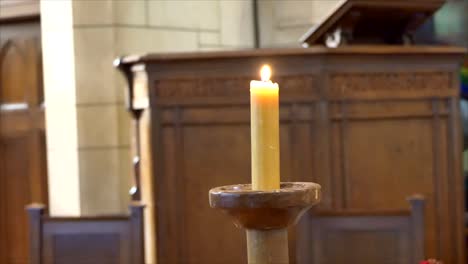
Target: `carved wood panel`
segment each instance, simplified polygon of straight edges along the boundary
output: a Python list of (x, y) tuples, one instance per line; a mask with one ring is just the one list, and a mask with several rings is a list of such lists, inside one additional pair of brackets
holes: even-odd
[(0, 241), (0, 263), (28, 263), (28, 231), (25, 210), (25, 206), (30, 203), (35, 202), (47, 203), (46, 160), (45, 146), (44, 115), (42, 89), (42, 76), (40, 42), (40, 30), (39, 23), (20, 23), (16, 24), (0, 25), (0, 149), (1, 153), (0, 160), (1, 164), (0, 177), (0, 233), (5, 234)]
[(442, 97), (453, 96), (457, 95), (457, 89), (453, 82), (453, 76), (451, 72), (414, 71), (416, 72), (377, 72), (355, 73), (334, 73), (330, 74), (330, 87), (329, 96), (332, 98), (353, 98), (368, 99), (391, 98), (396, 96), (400, 98)]
[[(205, 105), (210, 104), (217, 105), (224, 104), (228, 105), (237, 104), (247, 104), (249, 96), (249, 84), (251, 79), (257, 79), (254, 76), (240, 77), (188, 78), (166, 79), (157, 80), (153, 83), (155, 88), (152, 92), (155, 97), (158, 98), (155, 102), (159, 105)], [(317, 83), (317, 76), (308, 73), (309, 75), (275, 76), (275, 82), (281, 82), (281, 96), (280, 98), (282, 102), (291, 102), (295, 101), (302, 102), (309, 102), (319, 99), (319, 91)], [(137, 94), (141, 97), (135, 97), (134, 102), (137, 105), (145, 101), (145, 93), (140, 91)]]
[[(212, 54), (205, 59), (203, 55), (164, 57), (147, 57), (142, 61), (148, 74), (148, 93), (143, 92), (137, 101), (148, 95), (151, 118), (147, 124), (151, 139), (152, 172), (146, 175), (154, 180), (150, 192), (155, 194), (156, 212), (155, 217), (158, 261), (170, 263), (188, 261), (210, 263), (211, 259), (221, 260), (228, 255), (236, 264), (245, 260), (244, 233), (234, 228), (228, 218), (209, 208), (206, 195), (210, 187), (228, 184), (248, 182), (250, 173), (249, 101), (248, 85), (254, 66), (269, 60), (275, 68), (275, 80), (280, 84), (281, 154), (281, 180), (314, 181), (323, 186), (323, 200), (318, 208), (334, 211), (343, 209), (390, 210), (406, 209), (405, 198), (418, 191), (427, 196), (426, 234), (425, 247), (427, 255), (440, 258), (448, 263), (462, 263), (464, 254), (462, 247), (462, 198), (459, 151), (458, 111), (456, 104), (457, 88), (456, 55), (440, 54), (433, 50), (422, 52), (416, 49), (406, 50), (394, 58), (392, 53), (400, 49), (376, 49), (375, 53), (360, 50), (342, 53), (331, 51), (305, 51), (302, 57), (299, 51), (292, 52), (290, 56), (274, 50), (263, 57), (252, 51), (252, 58), (243, 53), (239, 58), (231, 55), (219, 58)], [(303, 249), (306, 238), (293, 234), (290, 239), (293, 259), (302, 251), (294, 252), (294, 248)], [(205, 230), (214, 230), (212, 240), (202, 237)], [(309, 223), (302, 221), (296, 233), (301, 233)]]

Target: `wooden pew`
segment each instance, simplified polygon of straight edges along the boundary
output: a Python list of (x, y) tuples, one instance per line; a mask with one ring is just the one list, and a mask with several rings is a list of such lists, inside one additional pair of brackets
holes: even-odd
[(307, 240), (303, 247), (297, 249), (298, 263), (340, 264), (345, 263), (358, 263), (362, 264), (381, 263), (398, 264), (419, 263), (427, 257), (424, 253), (424, 198), (415, 195), (408, 199), (411, 206), (411, 210), (386, 211), (374, 211), (370, 212), (351, 210), (341, 211), (315, 212), (309, 215), (310, 227), (307, 231), (308, 235), (304, 236)]
[(68, 217), (52, 217), (44, 214), (44, 206), (39, 204), (33, 204), (27, 207), (30, 229), (30, 264), (140, 264), (144, 263), (143, 228), (143, 205), (135, 203), (130, 206), (130, 215), (112, 216)]

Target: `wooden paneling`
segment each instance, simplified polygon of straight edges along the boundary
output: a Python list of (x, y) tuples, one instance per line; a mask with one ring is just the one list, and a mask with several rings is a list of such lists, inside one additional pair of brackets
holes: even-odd
[[(463, 210), (459, 151), (461, 146), (458, 120), (457, 97), (457, 76), (458, 66), (463, 50), (453, 48), (401, 47), (362, 47), (327, 49), (319, 48), (284, 50), (286, 49), (197, 54), (153, 55), (126, 61), (127, 67), (142, 63), (146, 67), (134, 67), (135, 75), (148, 75), (138, 89), (149, 89), (134, 94), (134, 106), (147, 107), (151, 118), (143, 121), (150, 147), (142, 156), (151, 157), (151, 167), (146, 166), (144, 178), (153, 185), (143, 187), (156, 205), (155, 219), (149, 220), (156, 225), (157, 257), (161, 263), (191, 262), (196, 263), (240, 263), (245, 261), (245, 238), (243, 232), (234, 228), (229, 219), (208, 207), (207, 191), (214, 186), (250, 182), (249, 82), (262, 64), (269, 63), (274, 70), (273, 80), (280, 84), (281, 174), (282, 181), (315, 181), (323, 186), (323, 200), (318, 209), (331, 211), (350, 210), (403, 210), (407, 208), (405, 197), (420, 192), (427, 198), (426, 222), (424, 247), (428, 257), (434, 257), (449, 263), (462, 263), (464, 258), (462, 214)], [(307, 240), (295, 235), (295, 230), (291, 230), (291, 257), (295, 258), (295, 248), (303, 248)], [(386, 233), (368, 235), (370, 240), (394, 241)], [(337, 234), (336, 240), (355, 241), (352, 235)], [(296, 230), (301, 234), (311, 223), (304, 220)], [(202, 235), (210, 229), (209, 239)]]
[[(214, 186), (250, 182), (250, 148), (246, 141), (250, 138), (249, 107), (244, 104), (239, 106), (214, 108), (201, 106), (191, 107), (173, 107), (163, 108), (161, 114), (162, 128), (159, 134), (161, 144), (159, 148), (161, 155), (158, 164), (162, 164), (161, 172), (168, 177), (158, 180), (158, 213), (169, 216), (159, 222), (159, 240), (161, 261), (169, 263), (178, 262), (203, 263), (241, 263), (246, 261), (245, 243), (244, 234), (237, 229), (226, 216), (214, 213), (205, 199), (199, 199), (206, 196), (206, 191)], [(312, 175), (311, 148), (301, 148), (300, 144), (312, 145), (311, 130), (312, 109), (308, 105), (286, 104), (281, 107), (281, 144), (282, 148), (281, 165), (281, 173), (284, 181), (304, 179), (300, 174)], [(217, 243), (200, 243), (199, 239), (206, 231), (199, 226), (217, 226), (217, 232), (212, 233), (211, 237)], [(227, 235), (241, 244), (234, 244), (226, 238)], [(223, 249), (226, 254), (217, 254)], [(173, 246), (183, 240), (179, 246)], [(243, 254), (238, 254), (240, 248)], [(177, 193), (172, 191), (178, 189)]]
[[(14, 192), (25, 189), (25, 186), (28, 182), (29, 172), (28, 167), (24, 165), (29, 163), (27, 158), (25, 159), (23, 150), (27, 149), (28, 145), (28, 137), (24, 136), (11, 139), (1, 145), (2, 153), (2, 157), (8, 156), (8, 160), (2, 159), (2, 175), (12, 175), (2, 182), (2, 198), (7, 197), (8, 203), (4, 203), (4, 211), (8, 216), (3, 219), (4, 229), (2, 233), (7, 242), (4, 246), (6, 247), (4, 252), (7, 254), (7, 263), (26, 263), (28, 250), (22, 245), (27, 245), (28, 238), (27, 233), (27, 229), (23, 228), (28, 225), (24, 216), (24, 204), (27, 204), (31, 199), (29, 189), (26, 194), (19, 195)], [(18, 226), (17, 229), (13, 227)]]
[[(418, 191), (422, 193), (428, 193), (434, 185), (432, 177), (424, 177), (428, 175), (433, 175), (432, 166), (420, 166), (420, 164), (431, 164), (433, 160), (432, 140), (431, 135), (431, 121), (416, 120), (389, 120), (371, 122), (367, 121), (349, 121), (343, 145), (343, 153), (336, 153), (342, 155), (346, 161), (346, 170), (343, 176), (344, 193), (343, 198), (345, 203), (343, 207), (348, 208), (370, 209), (375, 208), (398, 209), (403, 207), (406, 202), (402, 198), (405, 194)], [(394, 132), (399, 130), (405, 130), (404, 134)], [(367, 155), (363, 158), (363, 153), (373, 153), (373, 155)], [(398, 169), (394, 165), (398, 163)], [(425, 134), (420, 131), (427, 131)]]
[(38, 22), (31, 23), (0, 25), (0, 167), (0, 229), (2, 236), (0, 244), (0, 263), (28, 263), (28, 233), (26, 217), (24, 210), (25, 206), (32, 202), (47, 202), (46, 163), (43, 100), (42, 91), (40, 37), (40, 30)]

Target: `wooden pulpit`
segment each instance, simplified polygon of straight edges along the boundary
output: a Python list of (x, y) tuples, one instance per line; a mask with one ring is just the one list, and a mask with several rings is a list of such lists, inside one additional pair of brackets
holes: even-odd
[[(411, 30), (441, 5), (441, 1), (347, 1), (320, 25), (304, 37), (307, 48), (164, 54), (123, 57), (116, 62), (128, 80), (128, 107), (136, 119), (136, 154), (135, 171), (142, 198), (147, 207), (145, 227), (147, 260), (153, 263), (246, 263), (245, 234), (233, 225), (226, 216), (209, 207), (207, 193), (211, 187), (250, 182), (250, 144), (249, 81), (257, 78), (261, 64), (269, 63), (273, 70), (272, 80), (280, 84), (280, 123), (281, 181), (307, 181), (320, 183), (324, 196), (318, 210), (334, 211), (357, 210), (371, 214), (381, 211), (399, 211), (407, 209), (406, 197), (415, 193), (423, 194), (426, 200), (424, 242), (425, 255), (451, 264), (464, 263), (463, 190), (461, 167), (462, 143), (458, 102), (459, 85), (458, 70), (464, 49), (445, 46), (419, 46), (411, 43)], [(312, 251), (306, 231), (311, 223), (305, 220), (290, 232), (290, 254), (292, 262), (311, 263), (302, 255)], [(378, 237), (373, 242), (390, 249), (396, 245)], [(393, 30), (386, 35), (377, 30), (381, 25), (383, 30)], [(393, 28), (388, 21), (395, 23)]]

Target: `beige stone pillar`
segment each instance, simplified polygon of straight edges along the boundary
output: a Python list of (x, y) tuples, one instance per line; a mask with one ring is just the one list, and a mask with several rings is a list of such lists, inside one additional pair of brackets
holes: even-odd
[(77, 130), (75, 82), (75, 62), (72, 23), (72, 1), (41, 1), (41, 15), (44, 85), (44, 92), (46, 104), (46, 125), (47, 141), (49, 206), (51, 215), (79, 215), (81, 212), (78, 163), (78, 145)]
[(50, 210), (52, 215), (78, 215), (119, 213), (127, 210), (128, 200), (127, 192), (130, 185), (129, 119), (122, 105), (124, 93), (116, 87), (120, 77), (111, 66), (116, 53), (113, 0), (81, 1), (62, 0), (60, 1), (41, 1), (44, 89), (46, 101), (46, 126), (47, 140)]

